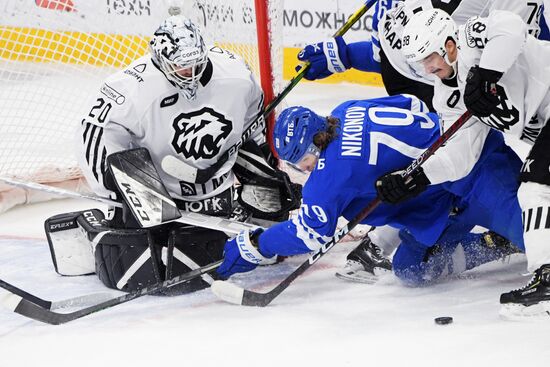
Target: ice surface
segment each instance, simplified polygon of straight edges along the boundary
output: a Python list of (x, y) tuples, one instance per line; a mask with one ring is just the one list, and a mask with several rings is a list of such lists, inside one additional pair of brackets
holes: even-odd
[[(208, 290), (177, 297), (144, 297), (61, 326), (50, 326), (27, 319), (0, 308), (0, 366), (57, 366), (61, 367), (110, 366), (162, 366), (168, 363), (179, 366), (399, 366), (519, 366), (547, 365), (550, 358), (550, 319), (528, 322), (507, 322), (498, 318), (499, 294), (525, 284), (525, 259), (523, 255), (514, 255), (509, 262), (495, 262), (426, 288), (407, 288), (390, 274), (374, 285), (348, 283), (335, 277), (334, 271), (344, 264), (346, 255), (355, 244), (342, 242), (295, 282), (266, 308), (251, 308), (226, 304), (216, 299)], [(42, 227), (44, 218), (58, 213), (90, 207), (98, 207), (96, 203), (74, 200), (63, 200), (16, 209), (0, 216), (0, 278), (48, 300), (56, 300), (106, 290), (96, 277), (61, 277), (54, 272)], [(304, 104), (326, 114), (339, 102), (348, 99), (382, 95), (383, 90), (350, 85), (328, 86), (302, 83), (289, 97), (289, 104)], [(238, 276), (234, 281), (257, 290), (268, 290), (307, 258), (301, 255), (277, 265), (263, 268), (252, 274)], [(455, 323), (445, 326), (435, 325), (434, 317), (452, 316)], [(524, 155), (526, 147), (519, 147)]]

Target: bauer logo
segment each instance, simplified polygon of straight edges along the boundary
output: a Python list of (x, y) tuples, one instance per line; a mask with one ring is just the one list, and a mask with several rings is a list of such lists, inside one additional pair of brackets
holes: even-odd
[(179, 98), (179, 94), (175, 94), (165, 98), (161, 101), (160, 106), (162, 108), (171, 106), (176, 104)]
[(107, 84), (103, 84), (100, 90), (102, 94), (106, 96), (110, 99), (114, 101), (119, 105), (121, 105), (125, 102), (125, 98), (123, 95)]
[(232, 130), (233, 124), (221, 114), (208, 107), (203, 107), (202, 109), (188, 113), (182, 113), (177, 116), (173, 122), (174, 136), (172, 142), (172, 146), (177, 153), (181, 154), (187, 159), (198, 161), (202, 159), (210, 159), (216, 157), (220, 152)]

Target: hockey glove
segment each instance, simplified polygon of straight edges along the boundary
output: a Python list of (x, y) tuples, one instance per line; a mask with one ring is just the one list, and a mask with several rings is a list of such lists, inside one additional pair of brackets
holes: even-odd
[[(325, 78), (335, 73), (343, 72), (351, 67), (351, 64), (347, 54), (347, 45), (341, 36), (329, 39), (325, 41), (308, 45), (298, 53), (298, 59), (301, 61), (310, 61), (310, 66), (304, 77), (308, 80), (313, 80)], [(297, 72), (302, 68), (301, 64), (295, 68)]]
[(425, 190), (430, 183), (429, 179), (425, 176), (423, 169), (420, 167), (410, 175), (406, 177), (401, 176), (403, 171), (398, 171), (387, 174), (377, 179), (375, 183), (375, 187), (378, 194), (378, 198), (385, 203), (396, 204), (403, 202), (417, 196)]
[(464, 102), (468, 110), (478, 117), (486, 117), (494, 113), (500, 103), (500, 100), (498, 94), (497, 83), (504, 73), (481, 68), (476, 65), (470, 69), (467, 78), (464, 93)]
[(258, 248), (253, 243), (258, 236), (262, 233), (262, 230), (257, 230), (253, 232), (243, 231), (235, 238), (227, 241), (224, 248), (224, 261), (217, 270), (217, 272), (221, 279), (227, 279), (232, 275), (236, 273), (248, 272), (254, 269), (259, 265), (267, 265), (275, 263), (277, 259), (276, 255), (268, 258), (261, 254)]

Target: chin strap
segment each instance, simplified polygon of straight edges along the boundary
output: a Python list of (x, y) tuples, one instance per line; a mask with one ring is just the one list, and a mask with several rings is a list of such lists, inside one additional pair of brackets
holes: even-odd
[(453, 72), (450, 76), (445, 79), (452, 79), (456, 77), (457, 75), (457, 60), (456, 60), (453, 62), (450, 61), (448, 57), (449, 55), (450, 54), (446, 53), (443, 58), (444, 58), (444, 61), (452, 68)]

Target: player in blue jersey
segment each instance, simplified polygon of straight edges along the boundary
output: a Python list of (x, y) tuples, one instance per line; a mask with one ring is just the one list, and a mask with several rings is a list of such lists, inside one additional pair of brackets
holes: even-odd
[[(398, 95), (376, 99), (348, 101), (337, 107), (328, 118), (319, 117), (311, 110), (301, 107), (289, 108), (280, 115), (275, 126), (275, 146), (280, 158), (311, 174), (303, 190), (303, 203), (296, 217), (265, 230), (252, 233), (243, 233), (226, 243), (223, 263), (217, 271), (225, 279), (235, 273), (250, 271), (260, 264), (269, 263), (275, 255), (289, 256), (314, 251), (329, 241), (335, 232), (338, 218), (342, 216), (349, 220), (355, 216), (377, 196), (375, 181), (379, 176), (404, 168), (440, 136), (440, 128), (437, 115), (429, 112), (423, 103), (413, 96)], [(470, 230), (477, 224), (503, 235), (523, 250), (521, 213), (516, 196), (518, 176), (521, 162), (512, 150), (505, 145), (501, 134), (495, 131), (487, 138), (483, 152), (470, 174), (457, 182), (432, 185), (421, 171), (414, 181), (422, 193), (400, 205), (382, 204), (361, 223), (375, 226), (388, 225), (400, 229), (401, 244), (393, 257), (393, 270), (398, 277), (411, 284), (424, 284), (450, 272), (456, 273), (496, 259), (518, 250), (507, 246), (489, 248), (481, 234), (471, 234)]]

